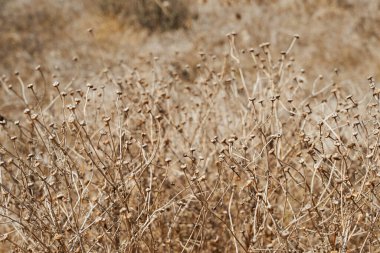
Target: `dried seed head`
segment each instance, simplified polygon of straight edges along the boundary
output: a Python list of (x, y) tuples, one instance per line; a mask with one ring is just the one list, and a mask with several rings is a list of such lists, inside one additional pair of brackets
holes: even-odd
[(289, 231), (285, 230), (286, 231), (282, 231), (281, 230), (280, 235), (282, 238), (287, 238), (289, 235), (290, 234)]
[(261, 43), (259, 46), (259, 47), (264, 48), (266, 48), (270, 46), (270, 43), (268, 42), (263, 42), (265, 43)]
[(1, 242), (3, 242), (7, 240), (8, 238), (8, 234), (7, 233), (2, 235), (1, 234), (0, 241)]
[(64, 198), (65, 197), (64, 193), (60, 192), (56, 195), (56, 199), (58, 199), (59, 200)]
[(29, 117), (33, 120), (36, 120), (38, 118), (38, 114), (33, 114)]

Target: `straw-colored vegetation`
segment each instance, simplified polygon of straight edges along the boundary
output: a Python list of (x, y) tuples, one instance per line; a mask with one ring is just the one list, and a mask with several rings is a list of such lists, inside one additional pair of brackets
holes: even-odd
[(2, 0), (0, 11), (0, 179), (0, 252), (379, 252), (380, 116), (380, 92), (375, 79), (379, 69), (378, 40), (379, 6), (373, 1), (215, 1), (163, 1), (157, 0), (131, 1), (102, 0), (90, 1)]

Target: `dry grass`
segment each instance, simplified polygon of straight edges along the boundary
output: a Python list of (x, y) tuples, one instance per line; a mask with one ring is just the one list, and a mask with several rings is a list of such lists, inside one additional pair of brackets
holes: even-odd
[[(368, 72), (377, 73), (373, 60), (362, 64), (336, 61), (335, 69), (329, 62), (336, 60), (327, 43), (318, 44), (306, 29), (321, 34), (318, 41), (331, 40), (323, 35), (324, 28), (317, 23), (299, 27), (302, 36), (281, 33), (281, 14), (284, 10), (301, 16), (296, 20), (313, 19), (316, 9), (320, 16), (334, 20), (327, 29), (339, 29), (339, 22), (348, 16), (347, 10), (363, 11), (365, 6), (347, 1), (335, 1), (332, 10), (321, 0), (319, 4), (295, 1), (251, 3), (244, 1), (232, 4), (226, 1), (193, 4), (189, 10), (193, 18), (191, 26), (175, 31), (151, 31), (123, 21), (99, 14), (99, 6), (77, 5), (69, 1), (65, 8), (73, 16), (56, 17), (62, 26), (45, 34), (50, 25), (35, 25), (35, 31), (53, 39), (52, 49), (47, 39), (41, 42), (42, 50), (28, 49), (21, 51), (22, 44), (29, 35), (23, 19), (1, 19), (4, 24), (20, 24), (20, 29), (14, 31), (21, 43), (0, 49), (7, 61), (2, 65), (4, 75), (0, 79), (0, 250), (18, 252), (379, 252), (379, 176), (380, 90)], [(373, 49), (371, 21), (362, 21), (366, 29), (358, 29), (350, 38), (365, 36), (366, 47), (361, 47), (352, 40), (349, 53), (344, 56), (345, 48), (334, 47), (345, 60)], [(274, 29), (258, 31), (254, 38), (248, 29), (248, 20), (265, 23)], [(40, 62), (20, 62), (13, 56), (21, 52), (29, 57), (32, 50)], [(28, 11), (52, 13), (50, 3), (41, 0), (39, 7)], [(95, 26), (84, 35), (72, 36), (91, 24)], [(279, 14), (269, 16), (249, 11), (256, 9)], [(193, 40), (172, 43), (179, 35)], [(21, 2), (7, 3), (8, 8), (20, 8)], [(297, 28), (295, 20), (289, 19), (288, 30)], [(353, 86), (351, 80), (366, 80), (366, 84)], [(72, 38), (69, 42), (61, 38), (63, 30)], [(320, 52), (310, 61), (305, 56), (315, 51)], [(203, 25), (211, 20), (219, 30)], [(65, 19), (78, 17), (75, 26)], [(353, 22), (344, 27), (348, 31), (358, 23)], [(9, 12), (2, 11), (1, 17), (11, 17)], [(344, 72), (352, 67), (361, 72)], [(10, 35), (10, 25), (3, 28)], [(13, 65), (18, 66), (19, 72), (14, 73)], [(230, 15), (235, 21), (225, 22)], [(85, 18), (75, 16), (82, 11)], [(232, 28), (237, 31), (223, 35)], [(263, 41), (270, 38), (273, 45)]]
[(162, 31), (181, 28), (181, 27), (185, 27), (188, 20), (189, 11), (186, 5), (190, 3), (189, 2), (173, 0), (164, 1), (152, 0), (131, 0), (127, 1), (111, 0), (98, 0), (99, 9), (107, 15), (116, 17), (122, 20), (135, 19), (142, 27), (150, 29), (151, 31), (158, 30)]

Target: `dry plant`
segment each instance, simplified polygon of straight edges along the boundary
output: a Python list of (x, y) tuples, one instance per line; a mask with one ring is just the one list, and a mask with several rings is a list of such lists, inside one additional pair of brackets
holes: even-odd
[(162, 31), (187, 27), (189, 15), (189, 10), (187, 1), (181, 0), (129, 0), (125, 1), (115, 0), (98, 0), (98, 6), (102, 12), (108, 15), (122, 17), (128, 17), (137, 20), (140, 25), (151, 30), (160, 30)]
[(336, 69), (330, 76), (308, 81), (304, 70), (298, 67), (290, 51), (299, 38), (296, 34), (289, 45), (280, 55), (273, 55), (269, 43), (263, 43), (256, 48), (239, 50), (236, 45), (237, 33), (227, 35), (230, 52), (223, 57), (201, 52), (194, 79), (191, 83), (181, 79), (181, 75), (153, 55), (145, 59), (146, 70), (130, 66), (124, 62), (104, 70), (90, 80), (72, 79), (68, 84), (49, 76), (40, 66), (35, 69), (40, 79), (30, 84), (18, 73), (0, 78), (1, 96), (7, 96), (22, 104), (24, 109), (0, 120), (0, 196), (1, 244), (14, 252), (311, 252), (379, 252), (379, 145), (379, 107), (380, 91), (372, 77), (368, 77), (369, 87), (363, 94), (351, 94)]

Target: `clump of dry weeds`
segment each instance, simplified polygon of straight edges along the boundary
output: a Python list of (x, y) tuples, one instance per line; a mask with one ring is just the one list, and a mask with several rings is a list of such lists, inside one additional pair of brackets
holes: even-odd
[(141, 70), (124, 62), (104, 70), (89, 81), (73, 78), (68, 84), (47, 75), (41, 67), (35, 68), (40, 79), (28, 84), (18, 72), (14, 77), (5, 76), (0, 79), (1, 95), (14, 98), (24, 109), (1, 119), (0, 144), (0, 210), (2, 235), (0, 241), (16, 252), (218, 252), (262, 252), (269, 251), (304, 252), (312, 250), (350, 252), (376, 252), (379, 244), (379, 138), (380, 126), (378, 117), (380, 93), (372, 77), (368, 78), (370, 88), (363, 94), (352, 94), (337, 70), (325, 77), (321, 76), (310, 82), (294, 60), (291, 50), (298, 39), (297, 34), (281, 55), (272, 55), (269, 42), (255, 48), (238, 49), (235, 43), (238, 34), (228, 34), (229, 52), (223, 57), (201, 52), (193, 82), (181, 80), (181, 75), (154, 56), (146, 58), (147, 70)]
[(99, 9), (106, 14), (121, 17), (131, 17), (136, 20), (137, 20), (140, 25), (151, 30), (160, 30), (162, 31), (186, 27), (189, 19), (189, 8), (185, 0), (180, 0), (130, 0), (126, 1), (112, 0), (98, 0)]

